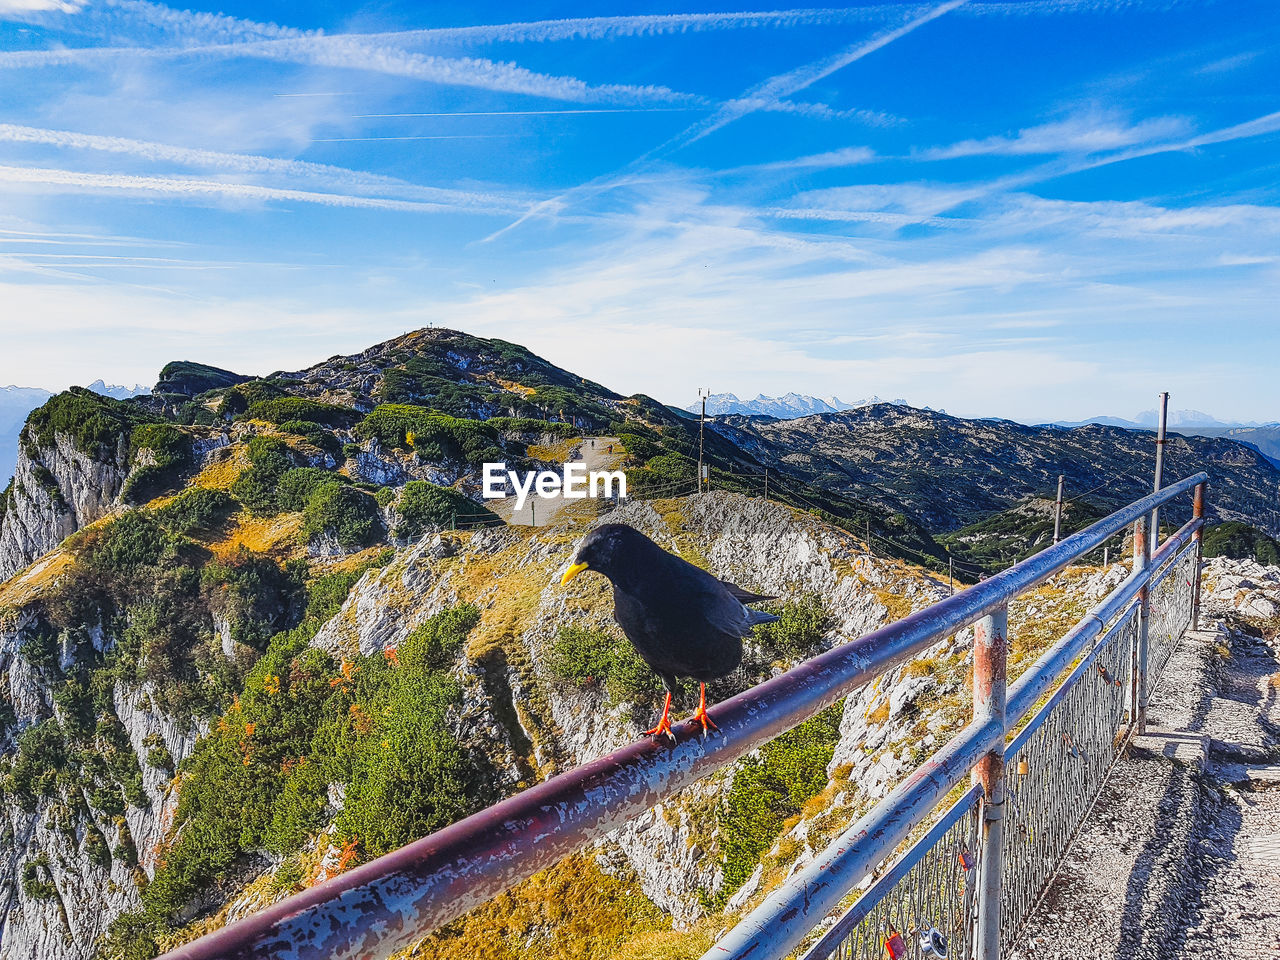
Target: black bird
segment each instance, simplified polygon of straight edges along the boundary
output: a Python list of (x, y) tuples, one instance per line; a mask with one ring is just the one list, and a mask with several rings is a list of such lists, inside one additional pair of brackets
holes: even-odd
[(746, 608), (744, 604), (775, 599), (747, 591), (717, 578), (677, 556), (668, 553), (638, 531), (624, 524), (610, 523), (594, 529), (584, 539), (561, 581), (562, 586), (587, 569), (600, 573), (612, 581), (614, 596), (614, 618), (644, 661), (661, 677), (668, 692), (660, 722), (646, 734), (673, 736), (668, 716), (678, 677), (685, 676), (700, 680), (700, 704), (693, 718), (706, 730), (716, 728), (706, 713), (706, 681), (726, 675), (740, 665), (743, 639), (755, 625), (778, 620), (774, 615)]

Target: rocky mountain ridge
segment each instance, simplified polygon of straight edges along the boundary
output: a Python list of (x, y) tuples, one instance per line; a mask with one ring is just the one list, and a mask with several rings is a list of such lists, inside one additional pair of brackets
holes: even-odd
[[(1115, 508), (1149, 493), (1154, 469), (1154, 435), (1094, 424), (1070, 430), (1022, 425), (1012, 421), (968, 420), (932, 411), (882, 404), (853, 410), (784, 421), (737, 417), (717, 418), (711, 427), (772, 467), (820, 487), (839, 491), (888, 511), (900, 511), (935, 533), (946, 533), (1011, 507), (1027, 496), (1054, 497), (1058, 474), (1066, 475), (1066, 497), (1089, 496), (1096, 505)], [(1217, 520), (1237, 520), (1280, 535), (1280, 514), (1272, 507), (1280, 487), (1280, 470), (1255, 450), (1225, 439), (1172, 435), (1166, 447), (1164, 478), (1175, 479), (1204, 469), (1211, 474), (1210, 516)]]

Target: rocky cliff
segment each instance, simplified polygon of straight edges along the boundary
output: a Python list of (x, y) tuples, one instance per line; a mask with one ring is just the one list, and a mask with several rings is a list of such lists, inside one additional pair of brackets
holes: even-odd
[(103, 517), (117, 504), (126, 474), (127, 448), (121, 443), (103, 459), (78, 448), (67, 434), (55, 434), (52, 445), (20, 444), (12, 488), (0, 526), (0, 580), (6, 579), (38, 557), (55, 547), (76, 530)]

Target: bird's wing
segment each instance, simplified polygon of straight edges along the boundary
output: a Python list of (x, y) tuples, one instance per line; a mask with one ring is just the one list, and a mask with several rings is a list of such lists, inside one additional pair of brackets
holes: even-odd
[[(758, 623), (768, 622), (778, 619), (771, 614), (749, 609), (728, 589), (721, 590), (712, 588), (704, 594), (704, 601), (700, 606), (707, 623), (715, 629), (734, 636), (743, 637)], [(713, 581), (713, 586), (719, 586), (718, 582)]]
[(736, 600), (743, 604), (755, 603), (759, 603), (777, 599), (777, 597), (772, 595), (765, 595), (746, 590), (728, 581), (720, 580), (720, 582)]

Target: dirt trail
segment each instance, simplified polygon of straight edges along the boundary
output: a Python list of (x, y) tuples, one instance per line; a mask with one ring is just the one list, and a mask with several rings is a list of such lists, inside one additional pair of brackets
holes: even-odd
[(1276, 697), (1279, 665), (1275, 646), (1251, 629), (1208, 621), (1205, 631), (1187, 633), (1152, 698), (1147, 738), (1137, 741), (1121, 760), (1040, 908), (1035, 912), (1010, 957), (1182, 960), (1191, 957), (1280, 958), (1280, 698)]
[[(515, 500), (512, 496), (489, 507), (511, 524), (544, 526), (556, 522), (569, 507), (592, 502), (581, 500), (567, 500), (559, 495), (544, 498), (530, 493), (521, 509), (514, 510)], [(624, 456), (617, 437), (585, 437), (574, 451), (572, 462), (584, 462), (587, 472), (618, 469)]]

